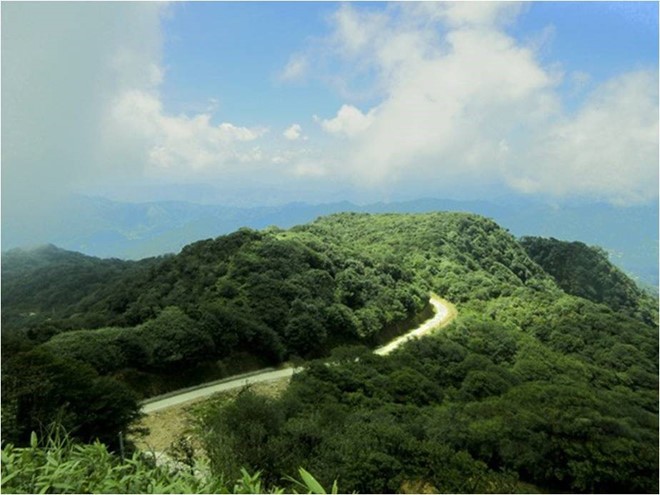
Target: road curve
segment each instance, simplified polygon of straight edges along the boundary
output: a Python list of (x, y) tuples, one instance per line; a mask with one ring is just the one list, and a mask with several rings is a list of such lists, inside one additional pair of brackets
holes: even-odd
[(454, 319), (457, 314), (457, 310), (452, 304), (436, 295), (432, 293), (430, 302), (434, 308), (435, 312), (434, 316), (424, 322), (416, 328), (397, 338), (385, 345), (374, 350), (374, 353), (381, 355), (387, 355), (409, 340), (421, 337), (448, 324)]
[[(239, 377), (226, 379), (206, 386), (202, 386), (192, 389), (187, 389), (179, 393), (167, 394), (164, 398), (149, 399), (143, 402), (142, 412), (148, 414), (225, 391), (256, 383), (276, 380), (291, 376), (302, 368), (286, 368), (278, 370), (268, 369)], [(395, 339), (391, 342), (374, 350), (377, 355), (387, 355), (406, 342), (412, 339), (421, 337), (450, 323), (457, 316), (457, 311), (454, 305), (432, 293), (430, 301), (435, 311), (434, 316), (424, 322), (418, 327)]]

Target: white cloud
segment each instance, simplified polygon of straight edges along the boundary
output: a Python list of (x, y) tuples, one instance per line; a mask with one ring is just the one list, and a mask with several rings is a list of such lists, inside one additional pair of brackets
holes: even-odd
[(301, 177), (316, 178), (320, 178), (326, 176), (328, 172), (326, 168), (321, 164), (317, 162), (300, 161), (295, 164), (293, 168), (294, 175)]
[(302, 135), (302, 127), (298, 124), (293, 124), (283, 132), (283, 135), (287, 140), (294, 141), (301, 139), (301, 137), (304, 139)]
[[(566, 114), (560, 98), (561, 69), (556, 65), (543, 66), (539, 61), (539, 43), (525, 44), (507, 34), (502, 27), (513, 20), (521, 8), (518, 4), (479, 2), (438, 4), (425, 2), (366, 11), (345, 4), (334, 14), (332, 32), (320, 46), (318, 60), (330, 54), (338, 59), (336, 77), (344, 78), (346, 87), (370, 71), (372, 98), (379, 101), (363, 112), (348, 100), (331, 119), (314, 118), (328, 134), (348, 140), (340, 147), (335, 147), (333, 164), (325, 166), (356, 184), (388, 189), (416, 176), (420, 187), (441, 187), (446, 191), (472, 184), (505, 184), (518, 191), (558, 196), (585, 195), (617, 202), (644, 201), (657, 195), (658, 144), (657, 83), (645, 72), (625, 75), (597, 89), (572, 118)], [(584, 73), (573, 73), (573, 81), (584, 88), (588, 80)], [(358, 72), (342, 71), (344, 65), (359, 66)]]
[(573, 88), (570, 115), (562, 106), (560, 95), (561, 70), (540, 63), (539, 53), (552, 30), (523, 43), (502, 29), (525, 7), (507, 2), (391, 3), (387, 7), (343, 5), (330, 18), (331, 34), (307, 44), (302, 53), (292, 55), (278, 79), (293, 82), (315, 77), (339, 89), (343, 98), (341, 107), (316, 119), (327, 141), (307, 147), (302, 127), (296, 123), (284, 131), (285, 144), (278, 132), (269, 143), (266, 128), (216, 121), (217, 101), (211, 99), (206, 110), (176, 115), (168, 111), (158, 91), (167, 73), (162, 64), (162, 3), (77, 3), (9, 2), (2, 7), (3, 121), (2, 166), (2, 218), (19, 218), (50, 194), (99, 181), (166, 175), (176, 179), (231, 176), (237, 185), (258, 179), (265, 186), (278, 181), (296, 189), (295, 178), (319, 178), (318, 184), (349, 189), (371, 184), (376, 191), (396, 190), (404, 181), (440, 194), (474, 183), (503, 184), (513, 190), (557, 196), (588, 195), (612, 201), (633, 203), (658, 196), (658, 76), (644, 71), (622, 75), (600, 86), (581, 72), (571, 72), (562, 88)]
[(464, 1), (451, 1), (449, 2), (425, 2), (421, 3), (417, 6), (420, 10), (416, 12), (434, 20), (442, 20), (450, 26), (454, 28), (458, 28), (468, 26), (492, 26), (500, 24), (506, 24), (514, 20), (521, 11), (523, 4), (516, 2), (486, 2)]
[(354, 137), (367, 130), (374, 120), (372, 114), (365, 115), (356, 107), (349, 105), (343, 105), (339, 110), (336, 116), (332, 119), (322, 120), (315, 116), (315, 118), (320, 124), (323, 129), (329, 133), (334, 134), (343, 135), (349, 137)]
[[(17, 3), (3, 7), (2, 23), (3, 75), (3, 120), (13, 124), (3, 129), (3, 205), (10, 216), (20, 217), (23, 211), (35, 211), (34, 204), (46, 204), (49, 196), (106, 182), (122, 183), (167, 174), (174, 179), (190, 180), (195, 174), (213, 171), (225, 173), (230, 167), (242, 171), (260, 161), (268, 161), (268, 151), (258, 147), (258, 140), (267, 132), (266, 128), (241, 126), (234, 122), (213, 123), (213, 115), (218, 105), (217, 100), (209, 99), (207, 110), (199, 113), (175, 115), (168, 112), (158, 92), (168, 72), (162, 66), (163, 35), (161, 22), (169, 7), (160, 3), (84, 3)], [(34, 187), (46, 182), (49, 187)]]
[[(320, 123), (326, 131), (350, 138), (351, 142), (345, 156), (338, 158), (346, 173), (359, 183), (370, 182), (374, 184), (395, 183), (404, 174), (430, 173), (448, 180), (480, 170), (482, 176), (496, 174), (501, 164), (491, 158), (498, 153), (501, 143), (519, 124), (545, 118), (554, 111), (555, 103), (550, 92), (555, 82), (552, 76), (535, 63), (533, 52), (519, 45), (503, 32), (491, 29), (470, 28), (449, 31), (440, 44), (435, 29), (420, 15), (415, 23), (410, 15), (405, 23), (385, 22), (382, 17), (365, 17), (351, 13), (352, 8), (342, 7), (341, 22), (333, 36), (336, 41), (345, 35), (351, 37), (357, 32), (371, 36), (350, 39), (345, 43), (352, 47), (351, 57), (370, 57), (376, 68), (380, 86), (385, 88), (385, 96), (381, 102), (365, 113), (350, 105), (343, 105), (335, 117)], [(360, 19), (369, 24), (361, 30)], [(356, 52), (361, 46), (363, 54)]]
[(281, 81), (286, 81), (288, 82), (302, 80), (305, 76), (308, 69), (308, 63), (306, 57), (301, 54), (297, 54), (290, 58), (290, 59), (285, 67), (278, 76)]
[(544, 193), (560, 196), (580, 194), (608, 199), (617, 203), (633, 203), (650, 200), (658, 195), (658, 76), (650, 71), (638, 71), (619, 76), (596, 88), (584, 105), (574, 117), (566, 117), (549, 126), (535, 138), (526, 157), (512, 172), (509, 180), (514, 187), (522, 191), (533, 193)]
[(61, 197), (82, 184), (114, 178), (134, 177), (142, 167), (125, 154), (114, 155), (103, 144), (104, 129), (102, 123), (108, 109), (107, 104), (127, 88), (153, 89), (163, 79), (160, 64), (162, 41), (160, 26), (164, 5), (157, 3), (16, 2), (2, 5), (2, 117), (4, 123), (2, 141), (2, 198), (3, 220), (23, 222), (27, 215), (49, 213)]
[(334, 37), (334, 41), (345, 55), (355, 55), (360, 54), (373, 43), (374, 38), (378, 37), (387, 26), (388, 18), (383, 12), (370, 12), (360, 11), (351, 7), (350, 5), (344, 4), (332, 17), (335, 29)]
[(124, 142), (131, 137), (141, 143), (152, 170), (171, 169), (182, 174), (187, 170), (198, 171), (210, 168), (217, 170), (236, 162), (255, 162), (263, 159), (262, 152), (254, 148), (246, 150), (242, 143), (254, 141), (267, 132), (265, 128), (246, 128), (227, 123), (216, 125), (211, 124), (211, 115), (206, 113), (189, 116), (185, 115), (171, 116), (165, 113), (161, 102), (155, 94), (137, 90), (130, 90), (121, 94), (115, 103), (110, 124), (115, 127), (114, 135), (122, 132)]

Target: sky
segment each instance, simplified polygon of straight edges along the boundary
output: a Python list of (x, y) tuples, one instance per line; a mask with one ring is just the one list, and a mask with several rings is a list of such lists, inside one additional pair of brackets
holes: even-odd
[(597, 201), (626, 206), (658, 201), (658, 2), (408, 2), (404, 3), (264, 2), (101, 2), (2, 2), (2, 216), (29, 220), (52, 210), (69, 193), (93, 194), (124, 201), (177, 200), (250, 206), (302, 201), (313, 203), (347, 200), (362, 203), (431, 197), (461, 199), (523, 197), (552, 202)]

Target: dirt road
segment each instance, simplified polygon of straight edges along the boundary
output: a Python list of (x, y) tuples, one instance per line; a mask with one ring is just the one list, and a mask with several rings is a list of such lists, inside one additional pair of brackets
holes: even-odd
[(385, 345), (374, 350), (374, 353), (381, 355), (387, 355), (406, 342), (412, 339), (421, 337), (437, 329), (445, 326), (451, 322), (457, 314), (457, 310), (452, 304), (434, 294), (430, 297), (430, 303), (433, 305), (435, 312), (434, 316), (428, 320), (424, 322), (418, 327), (397, 338)]
[(249, 376), (244, 376), (237, 378), (232, 378), (206, 386), (191, 390), (185, 391), (159, 399), (145, 401), (142, 410), (146, 415), (151, 413), (174, 406), (193, 401), (220, 392), (242, 387), (247, 385), (290, 377), (290, 376), (300, 369), (296, 368), (285, 368), (280, 370), (269, 370), (258, 372)]

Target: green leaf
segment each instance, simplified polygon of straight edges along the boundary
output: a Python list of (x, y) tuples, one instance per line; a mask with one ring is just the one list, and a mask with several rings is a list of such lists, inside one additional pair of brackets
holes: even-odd
[(299, 469), (299, 474), (308, 489), (310, 493), (317, 494), (326, 494), (325, 490), (317, 480), (307, 471), (301, 467)]
[(0, 485), (3, 486), (4, 486), (19, 473), (19, 471), (15, 471), (11, 473), (6, 475), (3, 475), (0, 480)]

